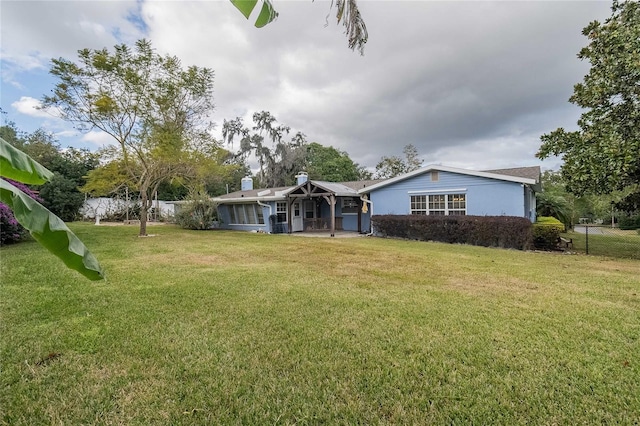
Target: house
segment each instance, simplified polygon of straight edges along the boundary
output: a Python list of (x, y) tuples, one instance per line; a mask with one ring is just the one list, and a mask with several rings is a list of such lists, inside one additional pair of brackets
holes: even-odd
[(301, 171), (296, 177), (298, 185), (278, 188), (253, 189), (253, 180), (249, 177), (243, 179), (241, 190), (214, 198), (218, 205), (220, 228), (228, 229), (282, 233), (316, 231), (328, 231), (333, 235), (336, 230), (360, 232), (371, 232), (371, 215), (394, 214), (509, 216), (525, 217), (535, 222), (536, 192), (540, 190), (540, 167), (531, 167), (483, 171), (475, 171), (436, 165), (431, 165), (390, 179), (339, 183), (309, 180), (307, 174)]

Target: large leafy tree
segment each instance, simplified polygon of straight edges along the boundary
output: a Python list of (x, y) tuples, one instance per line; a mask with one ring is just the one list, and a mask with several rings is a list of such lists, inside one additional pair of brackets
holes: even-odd
[(589, 40), (589, 44), (580, 51), (578, 58), (590, 61), (591, 67), (583, 82), (576, 84), (570, 101), (585, 110), (578, 122), (580, 130), (569, 132), (561, 128), (541, 137), (542, 144), (537, 156), (544, 159), (552, 155), (562, 156), (564, 161), (561, 170), (568, 191), (578, 195), (589, 194), (605, 194), (631, 187), (634, 193), (640, 192), (639, 184), (640, 180), (640, 3), (633, 1), (616, 1), (612, 5), (612, 16), (603, 23), (595, 21), (584, 28), (583, 33)]
[(419, 157), (418, 151), (414, 145), (411, 144), (404, 146), (403, 151), (405, 157), (404, 159), (398, 156), (383, 156), (376, 166), (376, 170), (374, 176), (377, 179), (385, 179), (393, 177), (416, 170), (422, 166), (423, 162)]
[(50, 72), (58, 81), (52, 95), (43, 98), (43, 108), (56, 107), (63, 117), (84, 131), (98, 128), (112, 137), (120, 150), (121, 163), (141, 196), (140, 236), (146, 235), (147, 212), (151, 207), (154, 193), (162, 182), (188, 172), (192, 168), (188, 161), (192, 152), (215, 143), (208, 134), (212, 124), (208, 119), (214, 108), (212, 93), (213, 73), (210, 69), (193, 66), (184, 69), (176, 56), (161, 56), (154, 51), (148, 40), (138, 40), (133, 48), (126, 45), (116, 45), (114, 51), (82, 49), (78, 53), (78, 61), (74, 62), (63, 58), (54, 59)]
[(307, 144), (307, 171), (311, 179), (336, 182), (354, 181), (367, 178), (370, 176), (364, 175), (365, 170), (352, 160), (346, 152), (338, 150), (331, 146), (327, 147), (315, 142)]

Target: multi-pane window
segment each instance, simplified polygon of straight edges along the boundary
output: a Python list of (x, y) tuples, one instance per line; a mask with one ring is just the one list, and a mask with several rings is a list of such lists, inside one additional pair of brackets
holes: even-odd
[(287, 222), (287, 203), (285, 202), (277, 202), (276, 204), (276, 208), (277, 222), (279, 223), (283, 223)]
[(358, 213), (358, 203), (357, 199), (353, 198), (342, 198), (342, 213), (345, 214), (354, 214)]
[(428, 195), (429, 199), (428, 204), (429, 215), (446, 215), (446, 200), (445, 202), (446, 195)]
[(448, 215), (466, 215), (466, 194), (448, 194)]
[(411, 196), (411, 214), (426, 215), (466, 215), (466, 194), (435, 194), (433, 195), (415, 195)]
[(264, 219), (261, 205), (253, 204), (241, 204), (229, 205), (228, 208), (231, 224), (264, 224)]
[(411, 196), (411, 214), (426, 215), (428, 214), (427, 205), (427, 195), (418, 195), (416, 196)]

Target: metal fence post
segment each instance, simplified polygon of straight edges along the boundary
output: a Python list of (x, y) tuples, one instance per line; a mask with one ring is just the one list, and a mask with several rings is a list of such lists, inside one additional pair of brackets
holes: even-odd
[(587, 224), (585, 224), (585, 228), (586, 244), (586, 253), (588, 256), (589, 252), (589, 225)]

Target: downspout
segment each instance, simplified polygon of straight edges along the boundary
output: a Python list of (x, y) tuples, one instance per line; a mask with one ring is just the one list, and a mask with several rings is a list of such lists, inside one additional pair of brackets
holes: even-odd
[[(258, 200), (257, 199), (257, 204), (263, 207), (268, 207), (269, 209), (269, 217), (267, 218), (270, 218), (272, 214), (272, 206), (269, 204), (265, 204)], [(266, 220), (265, 223), (266, 225)]]
[(360, 197), (361, 201), (369, 204), (369, 209), (370, 219), (369, 223), (370, 225), (370, 232), (366, 234), (365, 235), (365, 236), (369, 236), (373, 235), (372, 221), (371, 219), (373, 215), (373, 202), (366, 197), (366, 195), (364, 195)]

